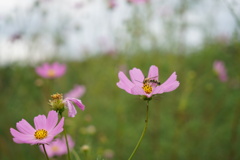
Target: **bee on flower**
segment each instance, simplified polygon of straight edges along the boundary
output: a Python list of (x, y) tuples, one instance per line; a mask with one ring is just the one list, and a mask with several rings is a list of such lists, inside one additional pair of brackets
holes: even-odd
[(180, 84), (178, 80), (177, 82), (177, 77), (176, 72), (173, 72), (169, 78), (163, 83), (162, 83), (158, 80), (159, 76), (158, 69), (159, 68), (154, 65), (152, 65), (149, 70), (147, 78), (146, 76), (145, 78), (141, 70), (137, 68), (133, 68), (133, 69), (129, 71), (130, 77), (131, 80), (128, 79), (124, 73), (120, 71), (118, 74), (119, 80), (117, 84), (118, 87), (124, 90), (130, 94), (143, 96), (147, 99), (151, 99), (152, 96), (166, 92), (169, 92), (175, 90)]

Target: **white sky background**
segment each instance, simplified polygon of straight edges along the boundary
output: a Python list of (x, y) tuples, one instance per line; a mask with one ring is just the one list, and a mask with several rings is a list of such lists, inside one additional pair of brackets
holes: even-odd
[[(116, 0), (118, 6), (113, 10), (107, 9), (107, 0), (38, 0), (42, 1), (39, 8), (31, 8), (33, 4), (34, 0), (2, 0), (0, 3), (0, 65), (31, 58), (31, 62), (47, 59), (45, 58), (55, 52), (61, 53), (71, 57), (80, 58), (87, 51), (91, 53), (95, 53), (100, 51), (107, 52), (124, 46), (129, 40), (126, 29), (123, 24), (126, 20), (130, 18), (133, 12), (134, 6), (126, 3), (125, 0)], [(195, 0), (191, 7), (186, 12), (184, 18), (190, 26), (185, 32), (185, 37), (181, 38), (190, 46), (200, 46), (204, 37), (203, 30), (212, 36), (220, 35), (230, 36), (236, 26), (235, 20), (226, 5), (225, 1), (231, 3), (236, 14), (240, 17), (240, 3), (235, 0), (203, 0), (199, 1)], [(169, 43), (167, 39), (166, 29), (163, 23), (169, 21), (172, 17), (174, 13), (174, 9), (180, 0), (151, 0), (152, 5), (151, 10), (154, 16), (149, 20), (147, 25), (151, 32), (159, 37), (159, 44), (165, 45), (165, 43)], [(64, 45), (60, 47), (54, 46), (54, 40), (57, 35), (61, 35), (65, 41)], [(13, 42), (9, 40), (11, 36), (19, 33), (24, 33), (21, 39)], [(134, 7), (142, 11), (146, 10), (145, 4), (139, 4)], [(146, 39), (145, 47), (151, 47)], [(146, 13), (140, 12), (143, 17), (147, 14), (147, 10)], [(175, 23), (177, 24), (182, 22), (176, 20)], [(48, 14), (44, 17), (44, 13)]]

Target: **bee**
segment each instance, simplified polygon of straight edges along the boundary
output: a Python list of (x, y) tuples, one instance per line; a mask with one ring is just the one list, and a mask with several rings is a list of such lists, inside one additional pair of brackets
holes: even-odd
[(162, 85), (160, 84), (162, 83), (157, 80), (149, 80), (150, 83), (154, 83), (158, 85)]
[[(143, 81), (144, 86), (145, 84), (154, 83), (158, 85), (161, 85), (161, 83), (158, 80), (155, 80), (151, 78), (155, 78), (155, 77), (146, 78)], [(157, 76), (156, 76), (157, 77)]]

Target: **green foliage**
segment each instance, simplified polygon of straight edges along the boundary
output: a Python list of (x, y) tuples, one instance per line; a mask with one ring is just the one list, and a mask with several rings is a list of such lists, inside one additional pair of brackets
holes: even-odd
[[(199, 160), (240, 159), (240, 155), (238, 151), (240, 147), (240, 126), (239, 122), (240, 112), (239, 90), (240, 84), (239, 66), (240, 58), (240, 49), (234, 45), (225, 46), (218, 44), (209, 44), (198, 52), (186, 55), (165, 53), (161, 51), (141, 52), (132, 55), (120, 54), (112, 56), (104, 55), (92, 57), (81, 62), (77, 61), (66, 62), (68, 67), (66, 75), (54, 81), (42, 79), (36, 74), (33, 67), (13, 65), (6, 67), (0, 68), (0, 86), (1, 90), (0, 103), (1, 110), (0, 123), (0, 160), (23, 159), (44, 159), (44, 155), (39, 151), (38, 147), (24, 144), (15, 144), (9, 131), (10, 127), (15, 127), (16, 123), (23, 118), (32, 123), (33, 118), (39, 114), (46, 114), (49, 109), (48, 101), (51, 93), (66, 93), (76, 84), (86, 85), (87, 91), (81, 99), (87, 108), (83, 113), (79, 108), (75, 118), (66, 117), (66, 130), (73, 138), (75, 142), (75, 151), (79, 154), (81, 159), (108, 159), (104, 154), (107, 149), (114, 151), (114, 160), (123, 160), (129, 157), (139, 138), (144, 125), (146, 106), (145, 102), (138, 97), (131, 95), (120, 89), (116, 85), (120, 68), (124, 66), (127, 71), (135, 67), (140, 68), (146, 75), (150, 66), (154, 64), (159, 67), (160, 81), (164, 82), (173, 71), (177, 73), (180, 86), (177, 90), (154, 97), (150, 103), (149, 126), (141, 144), (133, 159), (140, 160), (183, 160), (190, 159)], [(230, 77), (228, 83), (221, 83), (212, 70), (213, 61), (217, 59), (224, 60)], [(90, 150), (86, 158), (80, 148), (86, 144), (90, 146)], [(97, 131), (88, 134), (89, 127)]]

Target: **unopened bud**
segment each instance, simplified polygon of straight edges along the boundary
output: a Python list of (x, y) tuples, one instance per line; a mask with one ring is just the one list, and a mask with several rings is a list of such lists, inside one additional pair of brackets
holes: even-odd
[(62, 94), (57, 93), (52, 95), (51, 94), (51, 98), (53, 99), (49, 100), (49, 104), (53, 110), (57, 111), (58, 113), (63, 114), (61, 113), (65, 110), (64, 109), (65, 104), (63, 102), (63, 98)]
[(85, 146), (84, 144), (81, 148), (81, 151), (87, 156), (90, 150), (90, 146), (85, 144)]

